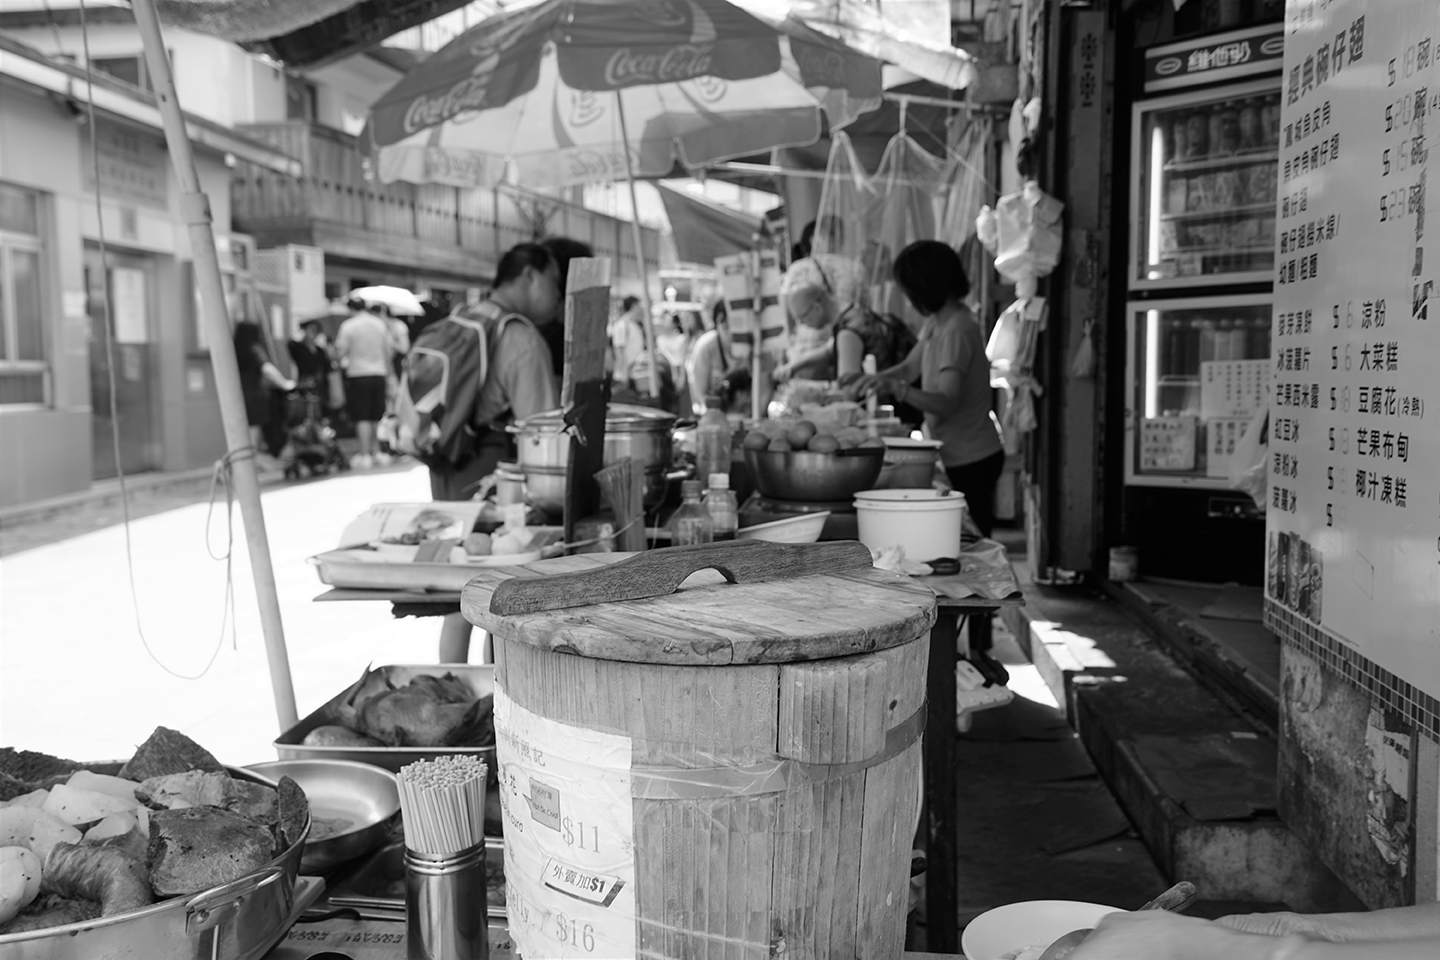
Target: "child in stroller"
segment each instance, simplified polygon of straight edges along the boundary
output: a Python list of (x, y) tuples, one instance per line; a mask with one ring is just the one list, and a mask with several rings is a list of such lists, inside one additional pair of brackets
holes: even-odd
[(295, 479), (349, 469), (349, 461), (338, 444), (335, 431), (328, 420), (323, 392), (327, 385), (312, 378), (302, 378), (287, 398), (287, 443), (283, 452), (285, 478)]

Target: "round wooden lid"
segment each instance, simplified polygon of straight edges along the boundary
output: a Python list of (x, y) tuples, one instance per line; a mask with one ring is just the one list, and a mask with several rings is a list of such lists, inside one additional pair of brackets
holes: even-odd
[(481, 570), (462, 591), (462, 609), (468, 620), (499, 637), (541, 648), (590, 658), (656, 664), (720, 665), (798, 662), (861, 654), (908, 643), (929, 630), (937, 616), (934, 592), (901, 574), (874, 569), (867, 548), (854, 542), (796, 545), (738, 541), (726, 544), (664, 549), (635, 554), (585, 554), (512, 567)]

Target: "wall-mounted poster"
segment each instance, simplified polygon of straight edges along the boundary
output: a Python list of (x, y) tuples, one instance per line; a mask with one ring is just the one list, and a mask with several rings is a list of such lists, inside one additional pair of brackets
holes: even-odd
[(1440, 330), (1432, 301), (1440, 266), (1440, 235), (1428, 202), (1428, 178), (1440, 168), (1440, 6), (1429, 0), (1293, 0), (1288, 4), (1280, 163), (1270, 414), (1267, 598), (1432, 697), (1440, 695)]

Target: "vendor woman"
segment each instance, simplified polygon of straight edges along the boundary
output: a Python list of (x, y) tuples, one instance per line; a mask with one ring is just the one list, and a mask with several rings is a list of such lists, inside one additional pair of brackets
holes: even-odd
[(902, 361), (876, 374), (844, 379), (858, 395), (882, 393), (923, 412), (926, 436), (942, 442), (940, 457), (952, 486), (965, 495), (969, 513), (984, 535), (989, 536), (994, 524), (995, 494), (1004, 459), (999, 426), (991, 410), (991, 392), (983, 332), (976, 316), (964, 303), (970, 286), (957, 253), (943, 242), (924, 240), (910, 244), (894, 259), (893, 278), (918, 313), (927, 318), (918, 343)]
[[(837, 368), (836, 333), (844, 313), (858, 301), (862, 289), (857, 264), (847, 258), (830, 254), (822, 254), (795, 261), (786, 272), (781, 281), (780, 299), (790, 323), (790, 343), (785, 362), (776, 367), (772, 374), (776, 383), (794, 379), (831, 380), (850, 371)], [(855, 371), (860, 370), (856, 359)]]

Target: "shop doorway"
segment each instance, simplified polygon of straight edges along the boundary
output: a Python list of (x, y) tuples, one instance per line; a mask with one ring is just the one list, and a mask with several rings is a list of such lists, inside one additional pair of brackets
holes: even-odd
[[(154, 338), (155, 272), (151, 259), (107, 251), (108, 271), (98, 249), (86, 248), (85, 278), (90, 329), (90, 361), (93, 479), (115, 478), (118, 471), (113, 430), (119, 425), (119, 467), (127, 475), (156, 469), (159, 459), (154, 403), (157, 373)], [(110, 362), (105, 345), (105, 296), (107, 285), (110, 293), (110, 320), (115, 342), (113, 351), (115, 391), (113, 408), (110, 393)]]

